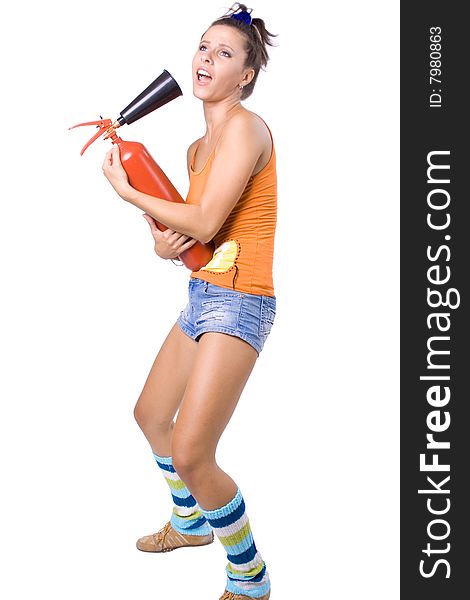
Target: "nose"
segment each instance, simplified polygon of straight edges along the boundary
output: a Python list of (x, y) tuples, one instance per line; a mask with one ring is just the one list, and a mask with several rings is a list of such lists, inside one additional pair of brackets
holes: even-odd
[(201, 54), (201, 58), (202, 62), (207, 62), (211, 63), (212, 61), (208, 54), (208, 51), (205, 52)]

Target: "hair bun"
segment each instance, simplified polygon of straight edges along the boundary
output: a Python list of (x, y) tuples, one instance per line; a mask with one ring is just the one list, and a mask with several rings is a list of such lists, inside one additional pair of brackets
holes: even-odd
[(229, 16), (233, 19), (237, 19), (237, 21), (241, 21), (247, 25), (251, 25), (251, 16), (252, 8), (248, 8), (243, 4), (237, 3), (239, 8), (233, 8), (235, 4), (232, 6), (233, 13)]

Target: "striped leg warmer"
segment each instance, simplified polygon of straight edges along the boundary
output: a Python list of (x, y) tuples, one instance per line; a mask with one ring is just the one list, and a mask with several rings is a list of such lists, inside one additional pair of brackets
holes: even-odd
[(227, 576), (227, 590), (236, 594), (246, 595), (251, 598), (258, 598), (268, 593), (270, 586), (269, 578), (265, 563), (256, 548), (252, 534), (249, 521), (245, 511), (245, 504), (241, 493), (238, 488), (235, 497), (228, 503), (220, 508), (208, 511), (201, 509), (204, 515), (225, 548), (229, 562), (226, 568)]
[(182, 534), (195, 535), (206, 535), (210, 533), (211, 529), (196, 501), (182, 480), (180, 479), (173, 466), (171, 456), (167, 457), (162, 457), (153, 453), (155, 460), (162, 471), (171, 491), (174, 503), (174, 507), (170, 521), (172, 528)]

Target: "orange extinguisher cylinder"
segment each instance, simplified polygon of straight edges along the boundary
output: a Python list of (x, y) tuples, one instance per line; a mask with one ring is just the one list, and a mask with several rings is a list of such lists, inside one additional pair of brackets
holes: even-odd
[[(112, 141), (118, 145), (120, 152), (120, 160), (128, 176), (130, 185), (139, 191), (146, 194), (174, 202), (184, 202), (182, 197), (142, 143), (131, 141), (125, 141), (117, 136)], [(198, 270), (209, 262), (213, 256), (214, 248), (213, 241), (208, 244), (197, 241), (192, 247), (182, 252), (179, 256), (180, 260), (191, 270)], [(156, 221), (158, 229), (165, 231), (168, 227)]]

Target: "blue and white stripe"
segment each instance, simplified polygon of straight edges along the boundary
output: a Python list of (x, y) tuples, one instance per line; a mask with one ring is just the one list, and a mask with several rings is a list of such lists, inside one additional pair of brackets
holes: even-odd
[(154, 458), (163, 473), (171, 492), (174, 504), (172, 515), (170, 521), (173, 528), (180, 533), (192, 535), (206, 535), (210, 533), (211, 529), (206, 520), (193, 496), (178, 475), (173, 466), (171, 456), (163, 457), (153, 453)]
[(253, 598), (259, 598), (267, 594), (270, 588), (269, 576), (264, 562), (256, 547), (251, 530), (250, 523), (245, 511), (245, 504), (240, 489), (237, 489), (236, 494), (232, 500), (222, 507), (212, 510), (200, 509), (225, 548), (229, 562), (226, 567), (227, 579), (226, 589), (230, 592), (247, 596)]

